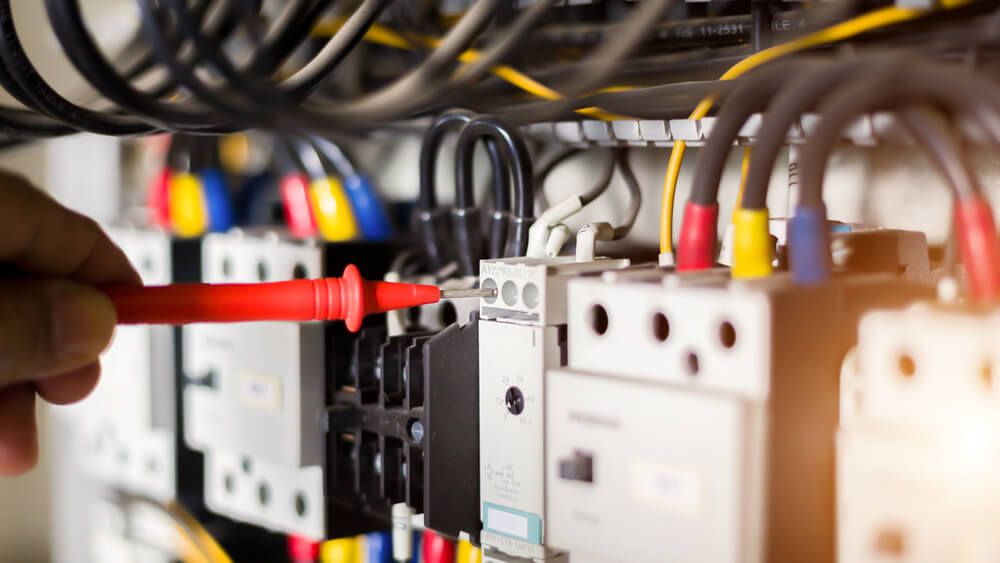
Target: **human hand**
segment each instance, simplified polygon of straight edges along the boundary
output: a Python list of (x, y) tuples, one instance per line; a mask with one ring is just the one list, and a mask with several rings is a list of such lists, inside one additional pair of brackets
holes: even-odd
[(34, 408), (36, 394), (52, 404), (67, 404), (81, 400), (95, 387), (100, 373), (99, 355), (109, 344), (116, 322), (115, 310), (109, 299), (93, 286), (108, 283), (141, 283), (140, 278), (123, 253), (92, 220), (67, 209), (19, 177), (0, 172), (0, 269), (11, 274), (0, 280), (0, 476), (18, 475), (32, 468), (38, 459), (38, 439)]

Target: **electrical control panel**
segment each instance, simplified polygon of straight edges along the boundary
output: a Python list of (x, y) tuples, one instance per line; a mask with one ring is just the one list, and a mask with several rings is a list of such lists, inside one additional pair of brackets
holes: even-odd
[[(37, 197), (21, 179), (0, 179), (0, 268), (0, 318), (8, 280), (35, 292), (51, 276), (77, 284), (122, 277), (120, 246), (148, 287), (93, 283), (116, 309), (119, 325), (102, 359), (103, 377), (89, 399), (56, 410), (51, 452), (57, 560), (493, 563), (1000, 561), (1000, 489), (989, 471), (1000, 458), (994, 370), (1000, 359), (1000, 237), (996, 228), (1000, 94), (994, 66), (998, 6), (985, 0), (814, 3), (790, 1), (530, 0), (172, 2), (137, 2), (123, 13), (115, 2), (0, 2), (0, 88), (18, 103), (0, 110), (0, 149), (59, 137), (23, 170), (54, 197)], [(34, 461), (7, 442), (20, 437), (0, 427), (0, 474), (22, 470)], [(65, 226), (95, 238), (90, 256), (74, 256), (90, 239), (61, 240)], [(0, 552), (18, 560), (45, 559), (7, 547), (0, 513)], [(109, 226), (110, 247), (77, 212)], [(56, 397), (38, 383), (35, 400)]]

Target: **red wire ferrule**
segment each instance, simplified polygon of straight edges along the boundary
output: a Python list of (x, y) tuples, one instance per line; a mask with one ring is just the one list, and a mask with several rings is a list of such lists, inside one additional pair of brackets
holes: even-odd
[(426, 563), (454, 563), (456, 554), (456, 546), (455, 542), (437, 534), (429, 530), (425, 530), (423, 535), (422, 548), (423, 561)]
[(962, 201), (957, 201), (955, 207), (955, 216), (956, 232), (968, 281), (968, 285), (971, 297), (978, 301), (992, 301), (1000, 297), (1000, 246), (993, 217), (988, 202), (980, 196)]
[(303, 173), (291, 173), (282, 178), (280, 184), (280, 192), (287, 226), (294, 236), (304, 238), (315, 236), (319, 230), (310, 201), (309, 190), (309, 178)]
[(171, 171), (167, 166), (152, 178), (148, 190), (146, 203), (148, 208), (150, 221), (155, 225), (164, 229), (170, 229), (169, 194), (169, 188), (171, 176)]
[(718, 204), (704, 205), (688, 201), (686, 205), (677, 247), (677, 259), (676, 270), (681, 271), (693, 271), (711, 268), (716, 263), (716, 234), (718, 214)]

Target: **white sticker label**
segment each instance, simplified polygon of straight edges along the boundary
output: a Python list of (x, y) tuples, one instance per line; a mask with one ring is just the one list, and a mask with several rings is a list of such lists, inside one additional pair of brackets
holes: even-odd
[(526, 539), (528, 536), (528, 518), (519, 515), (489, 507), (487, 507), (486, 511), (488, 527), (494, 531)]
[(280, 378), (273, 376), (245, 372), (240, 375), (240, 401), (249, 406), (270, 410), (282, 410), (282, 391)]
[(666, 465), (643, 462), (635, 462), (632, 467), (631, 476), (631, 491), (634, 499), (642, 503), (681, 512), (690, 513), (697, 511), (700, 505), (700, 479), (698, 474), (693, 470)]

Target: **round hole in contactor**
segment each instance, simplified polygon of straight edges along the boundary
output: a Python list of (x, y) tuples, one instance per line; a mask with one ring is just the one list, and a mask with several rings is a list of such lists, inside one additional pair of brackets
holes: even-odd
[(901, 530), (891, 527), (879, 529), (873, 543), (874, 551), (880, 555), (896, 559), (900, 559), (906, 555), (906, 543), (904, 534)]
[(159, 464), (157, 459), (149, 456), (146, 460), (146, 469), (149, 473), (154, 474), (158, 473), (159, 469)]
[(909, 354), (900, 354), (897, 360), (897, 367), (900, 374), (908, 379), (915, 375), (916, 368), (915, 361)]
[(141, 261), (141, 267), (142, 273), (148, 275), (152, 273), (154, 269), (155, 265), (153, 258), (149, 255), (145, 255)]
[(262, 282), (267, 280), (269, 274), (267, 265), (263, 261), (259, 261), (257, 265), (257, 272), (258, 280)]
[(242, 470), (245, 474), (249, 474), (252, 469), (252, 465), (251, 461), (249, 457), (243, 457), (241, 461), (241, 466)]
[[(483, 289), (492, 289), (496, 293), (498, 287), (496, 281), (491, 278), (486, 278), (481, 282), (480, 287)], [(496, 294), (491, 297), (485, 297), (483, 298), (486, 303), (491, 304), (495, 303), (497, 299)]]
[(719, 331), (719, 340), (723, 347), (729, 349), (733, 348), (736, 342), (736, 332), (733, 324), (728, 321), (724, 321), (720, 324)]
[(308, 275), (305, 265), (301, 263), (297, 263), (293, 268), (292, 277), (294, 279), (306, 279)]
[(305, 496), (303, 492), (297, 492), (294, 499), (295, 509), (297, 516), (304, 517), (307, 511), (307, 504)]
[(235, 480), (233, 474), (227, 473), (224, 477), (223, 481), (224, 489), (229, 493), (233, 493), (235, 488)]
[(699, 359), (697, 354), (693, 352), (689, 352), (685, 358), (685, 367), (689, 375), (693, 376), (698, 375), (700, 368), (700, 364)]
[(654, 314), (652, 320), (652, 330), (654, 338), (659, 342), (664, 342), (668, 339), (670, 331), (670, 326), (669, 321), (665, 314), (659, 312)]
[(596, 304), (591, 307), (589, 314), (591, 327), (597, 335), (603, 335), (607, 332), (609, 325), (609, 318), (606, 310), (602, 305)]
[(533, 309), (538, 306), (540, 299), (540, 291), (538, 287), (535, 283), (527, 283), (522, 290), (522, 300), (528, 309)]
[(501, 298), (506, 305), (512, 307), (518, 304), (518, 294), (519, 292), (516, 284), (512, 281), (508, 280), (503, 285), (501, 289)]
[(221, 271), (224, 278), (230, 278), (233, 274), (233, 269), (232, 260), (228, 257), (224, 257), (221, 263)]
[(451, 301), (446, 301), (440, 304), (438, 313), (440, 325), (443, 327), (447, 327), (453, 324), (457, 321), (458, 315), (455, 305)]
[(270, 500), (270, 490), (269, 485), (265, 482), (263, 482), (258, 485), (258, 499), (261, 505), (263, 506), (268, 504)]

